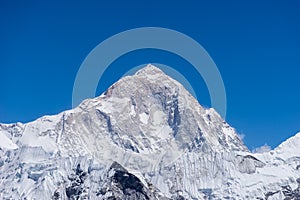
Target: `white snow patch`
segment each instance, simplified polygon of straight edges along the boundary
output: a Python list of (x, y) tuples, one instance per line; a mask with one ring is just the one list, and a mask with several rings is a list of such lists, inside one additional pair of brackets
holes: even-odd
[(158, 110), (154, 112), (153, 115), (153, 125), (159, 125), (163, 123), (165, 114), (163, 111)]
[(128, 104), (130, 100), (129, 98), (122, 98), (112, 97), (106, 101), (103, 101), (101, 105), (97, 108), (106, 113), (111, 113), (115, 111), (121, 111), (125, 109)]
[(9, 139), (4, 133), (0, 132), (0, 146), (1, 148), (10, 149), (16, 149), (19, 147)]
[(27, 145), (31, 147), (42, 147), (45, 151), (50, 152), (55, 152), (57, 151), (57, 147), (54, 140), (51, 138), (47, 136), (42, 136), (38, 137), (28, 134), (24, 134), (25, 136), (24, 138), (23, 136), (21, 140), (24, 145)]
[(159, 136), (160, 139), (163, 140), (169, 138), (169, 137), (173, 130), (172, 129), (170, 126), (165, 126), (161, 127), (156, 127), (158, 131), (157, 133), (156, 131), (156, 135)]
[(149, 115), (146, 114), (146, 113), (143, 113), (139, 114), (140, 121), (144, 124), (148, 124)]
[(134, 117), (136, 116), (136, 114), (135, 110), (134, 105), (131, 105), (130, 115)]

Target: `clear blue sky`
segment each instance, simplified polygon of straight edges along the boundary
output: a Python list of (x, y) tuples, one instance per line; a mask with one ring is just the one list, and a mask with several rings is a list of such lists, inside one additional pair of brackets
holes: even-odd
[[(241, 133), (245, 135), (244, 141), (251, 150), (266, 143), (274, 147), (300, 130), (300, 3), (296, 1), (275, 1), (211, 1), (190, 1), (179, 3), (172, 1), (109, 1), (103, 2), (79, 1), (58, 1), (46, 3), (41, 1), (0, 1), (0, 122), (5, 123), (18, 122), (28, 122), (46, 114), (54, 114), (72, 107), (72, 89), (76, 73), (87, 54), (97, 45), (108, 37), (125, 30), (138, 27), (153, 26), (169, 28), (185, 33), (199, 42), (209, 53), (217, 65), (225, 83), (228, 103), (227, 121)], [(198, 99), (202, 105), (210, 106), (210, 101), (207, 89), (200, 76), (193, 72), (192, 67), (185, 61), (170, 53), (156, 50), (140, 50), (121, 57), (110, 66), (99, 83), (98, 95), (114, 82), (127, 70), (142, 63), (159, 62), (173, 67), (185, 75), (192, 84), (198, 94), (204, 94)]]

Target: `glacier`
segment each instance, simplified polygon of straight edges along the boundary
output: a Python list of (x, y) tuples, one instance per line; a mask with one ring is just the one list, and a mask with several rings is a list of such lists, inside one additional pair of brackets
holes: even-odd
[(44, 116), (32, 122), (26, 123), (0, 124), (0, 199), (167, 199), (300, 199), (300, 133), (288, 139), (273, 150), (267, 152), (253, 153), (244, 145), (235, 129), (230, 126), (213, 108), (204, 108), (197, 101), (180, 83), (165, 74), (158, 68), (150, 64), (133, 75), (124, 77), (115, 83), (98, 97), (84, 100), (78, 107), (52, 116)]

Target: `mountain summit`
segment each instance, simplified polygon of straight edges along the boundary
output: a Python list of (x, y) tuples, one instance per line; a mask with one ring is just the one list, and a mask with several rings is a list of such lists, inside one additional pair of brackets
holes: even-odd
[[(297, 135), (290, 139), (273, 151), (259, 154), (251, 153), (239, 138), (234, 128), (227, 124), (214, 109), (205, 109), (197, 101), (180, 83), (165, 74), (158, 68), (152, 65), (148, 65), (131, 76), (126, 76), (111, 86), (101, 96), (83, 101), (78, 107), (53, 116), (44, 116), (30, 123), (0, 124), (0, 172), (2, 184), (0, 188), (0, 198), (5, 199), (31, 199), (44, 197), (46, 199), (258, 199), (272, 198), (281, 199), (286, 197), (297, 199), (299, 194), (299, 185), (300, 155), (296, 147), (300, 145)], [(285, 144), (294, 144), (291, 148)]]

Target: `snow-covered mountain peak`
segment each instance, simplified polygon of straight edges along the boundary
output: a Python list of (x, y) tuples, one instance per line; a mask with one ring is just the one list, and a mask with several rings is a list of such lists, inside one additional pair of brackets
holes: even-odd
[[(212, 109), (204, 109), (190, 93), (177, 81), (168, 76), (161, 70), (150, 64), (133, 75), (125, 77), (120, 80), (109, 88), (101, 97), (102, 104), (98, 107), (103, 113), (109, 114), (111, 118), (126, 122), (127, 127), (120, 128), (125, 131), (126, 136), (132, 135), (136, 138), (142, 135), (153, 138), (136, 145), (138, 152), (148, 151), (145, 142), (150, 144), (150, 151), (164, 147), (163, 142), (169, 142), (174, 139), (180, 149), (185, 148), (199, 148), (203, 145), (207, 145), (215, 150), (223, 151), (238, 150), (245, 150), (246, 148), (238, 138), (236, 132)], [(197, 138), (200, 144), (195, 144), (195, 138)], [(121, 122), (117, 126), (123, 126)], [(138, 140), (136, 142), (140, 143), (142, 141)]]
[[(92, 154), (102, 160), (107, 160), (112, 153), (117, 156), (113, 159), (128, 167), (134, 163), (125, 164), (124, 155), (132, 156), (136, 159), (154, 160), (159, 163), (163, 156), (169, 163), (187, 151), (218, 152), (242, 151), (247, 149), (238, 137), (234, 129), (229, 126), (213, 109), (204, 109), (197, 101), (180, 83), (168, 76), (162, 70), (150, 64), (133, 75), (122, 78), (99, 97), (86, 100), (73, 110), (67, 111), (54, 116), (45, 116), (20, 128), (18, 138), (6, 133), (16, 143), (35, 147), (40, 146), (48, 152), (53, 153), (59, 152), (66, 155)], [(105, 154), (99, 149), (106, 150)], [(75, 144), (79, 144), (72, 148)]]
[(151, 64), (148, 64), (148, 65), (141, 69), (136, 72), (136, 75), (142, 75), (140, 74), (147, 75), (165, 75), (163, 71), (157, 67)]
[(54, 154), (58, 153), (63, 156), (78, 155), (91, 155), (103, 163), (116, 161), (128, 168), (146, 171), (152, 170), (159, 165), (167, 165), (178, 159), (187, 152), (195, 151), (203, 153), (241, 151), (247, 150), (237, 135), (234, 129), (227, 124), (213, 109), (204, 109), (190, 93), (178, 82), (153, 65), (148, 65), (132, 76), (124, 77), (110, 87), (99, 97), (83, 101), (77, 108), (52, 116), (46, 116), (24, 125), (19, 125), (11, 128), (7, 128), (6, 135), (18, 146), (26, 145), (32, 147), (41, 147), (47, 152)]
[(0, 195), (0, 199), (36, 199), (42, 196), (46, 199), (107, 199), (111, 198), (122, 199), (270, 199), (298, 198), (300, 194), (299, 176), (300, 164), (300, 133), (289, 139), (273, 151), (259, 154), (251, 153), (239, 138), (236, 132), (213, 108), (207, 109), (202, 107), (192, 95), (177, 81), (168, 76), (160, 69), (152, 65), (148, 65), (131, 76), (126, 76), (111, 86), (101, 96), (83, 101), (78, 107), (52, 116), (44, 116), (30, 123), (0, 124)]

